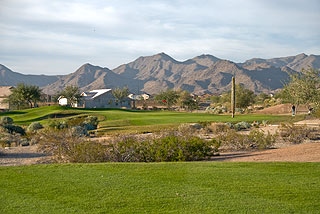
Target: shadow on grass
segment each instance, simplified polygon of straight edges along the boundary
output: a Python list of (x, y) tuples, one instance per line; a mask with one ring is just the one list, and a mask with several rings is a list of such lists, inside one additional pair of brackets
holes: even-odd
[(11, 153), (1, 152), (0, 154), (0, 158), (14, 159), (19, 158), (24, 159), (33, 158), (37, 158), (49, 156), (48, 154), (40, 153), (24, 152), (26, 153)]
[(246, 152), (232, 152), (224, 153), (213, 157), (215, 158), (211, 159), (214, 161), (226, 161), (239, 158), (246, 157), (250, 157), (260, 155), (258, 154), (253, 154), (250, 152), (248, 151), (244, 151)]

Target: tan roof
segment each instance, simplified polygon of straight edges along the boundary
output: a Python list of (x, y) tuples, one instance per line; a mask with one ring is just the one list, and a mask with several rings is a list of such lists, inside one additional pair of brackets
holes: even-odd
[(12, 89), (15, 87), (11, 86), (0, 86), (0, 97), (7, 97), (12, 93), (11, 90)]

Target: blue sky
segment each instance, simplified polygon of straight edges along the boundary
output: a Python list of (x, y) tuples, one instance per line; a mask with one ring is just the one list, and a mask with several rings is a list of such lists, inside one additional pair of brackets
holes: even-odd
[(82, 0), (0, 0), (0, 63), (15, 71), (27, 74), (47, 74), (51, 75), (72, 73), (84, 63), (89, 63), (112, 69), (122, 64), (130, 62), (141, 56), (147, 56), (164, 52), (179, 61), (183, 61), (202, 54), (209, 54), (236, 62), (243, 62), (254, 57), (269, 58), (296, 55), (302, 53), (320, 55), (320, 0), (314, 0), (161, 0)]

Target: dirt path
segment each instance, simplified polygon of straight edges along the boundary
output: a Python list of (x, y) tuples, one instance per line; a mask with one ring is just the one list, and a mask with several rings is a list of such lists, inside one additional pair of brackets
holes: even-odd
[(49, 163), (50, 161), (50, 156), (45, 155), (47, 154), (39, 153), (37, 150), (37, 145), (32, 145), (34, 146), (16, 147), (4, 148), (0, 148), (0, 166), (9, 166), (28, 165), (44, 163)]
[(275, 149), (271, 149), (262, 151), (248, 152), (237, 152), (223, 153), (219, 156), (218, 156), (213, 159), (218, 161), (239, 162), (320, 162), (320, 141), (312, 142), (295, 145), (292, 145), (285, 147)]

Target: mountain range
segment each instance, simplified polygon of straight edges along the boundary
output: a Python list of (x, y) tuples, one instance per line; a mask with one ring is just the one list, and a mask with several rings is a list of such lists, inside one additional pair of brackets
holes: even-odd
[(74, 85), (79, 87), (81, 91), (85, 91), (104, 88), (120, 88), (127, 86), (132, 93), (139, 93), (143, 92), (151, 94), (157, 94), (169, 88), (186, 90), (191, 93), (200, 94), (208, 93), (213, 94), (220, 94), (226, 91), (230, 90), (232, 76), (236, 77), (236, 84), (244, 84), (245, 87), (257, 93), (270, 93), (282, 88), (284, 83), (288, 80), (291, 73), (299, 72), (304, 68), (313, 67), (311, 68), (320, 69), (320, 55), (311, 55), (301, 54), (294, 56), (267, 59), (255, 58), (248, 60), (243, 63), (236, 63), (228, 60), (220, 59), (211, 55), (201, 55), (182, 62), (176, 60), (164, 53), (161, 53), (150, 56), (140, 57), (130, 63), (124, 64), (112, 70), (102, 67), (92, 65), (88, 63), (83, 65), (74, 72), (66, 75), (49, 76), (47, 75), (27, 75), (15, 72), (0, 64), (0, 85), (4, 86), (7, 85), (14, 86), (21, 82), (28, 84), (37, 85), (42, 88), (44, 93), (50, 94), (54, 94), (62, 90), (68, 85)]

